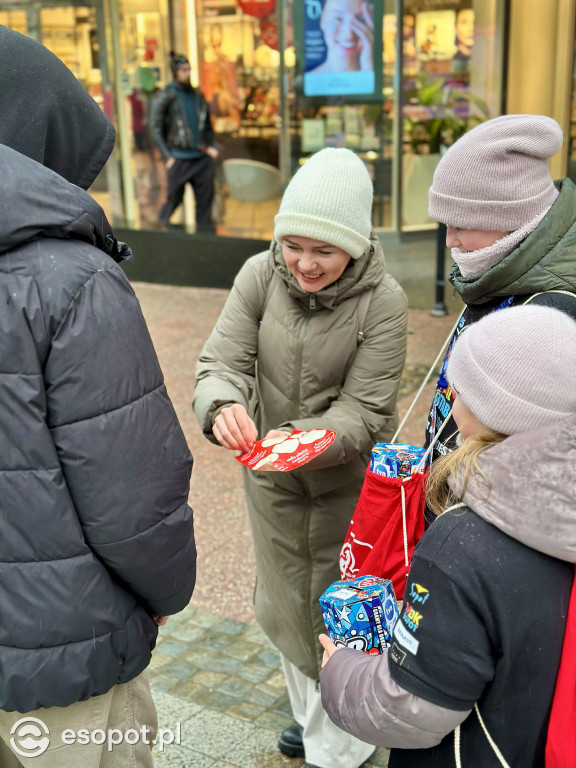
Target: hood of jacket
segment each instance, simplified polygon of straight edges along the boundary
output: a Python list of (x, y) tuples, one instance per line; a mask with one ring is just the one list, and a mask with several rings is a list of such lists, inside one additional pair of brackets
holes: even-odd
[(102, 250), (117, 261), (130, 257), (130, 251), (126, 245), (116, 241), (102, 208), (84, 190), (68, 182), (60, 175), (14, 150), (0, 144), (0, 210), (6, 213), (0, 217), (0, 255), (40, 238), (80, 239)]
[(554, 290), (576, 291), (576, 187), (569, 178), (556, 182), (560, 194), (535, 230), (501, 261), (481, 276), (464, 278), (456, 264), (452, 267), (449, 279), (466, 304), (481, 304), (496, 298), (514, 295), (524, 295)]
[[(537, 551), (576, 564), (576, 413), (565, 419), (535, 430), (511, 436), (485, 450), (479, 457), (479, 466), (485, 478), (476, 474), (469, 484), (462, 501), (482, 518), (513, 538)], [(450, 483), (457, 494), (462, 484), (456, 479)]]
[(51, 169), (69, 181), (85, 190), (90, 186), (104, 165), (116, 143), (114, 126), (68, 68), (53, 54), (41, 44), (12, 30), (0, 25), (0, 70), (2, 74), (2, 86), (0, 90), (0, 143), (10, 147)]
[(274, 269), (288, 286), (289, 295), (307, 307), (312, 296), (320, 306), (331, 309), (347, 299), (365, 292), (380, 283), (385, 272), (385, 259), (382, 247), (376, 235), (372, 233), (370, 239), (370, 244), (362, 255), (357, 259), (351, 259), (340, 278), (330, 285), (315, 293), (309, 293), (302, 289), (293, 275), (289, 271), (283, 258), (281, 245), (274, 240), (271, 246), (271, 257)]

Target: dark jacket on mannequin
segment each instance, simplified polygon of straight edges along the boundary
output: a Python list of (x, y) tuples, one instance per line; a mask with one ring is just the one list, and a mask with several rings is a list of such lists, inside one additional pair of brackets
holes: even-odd
[(172, 150), (190, 150), (197, 149), (203, 152), (206, 147), (214, 146), (214, 136), (207, 103), (199, 89), (188, 86), (187, 91), (194, 95), (197, 115), (198, 127), (199, 147), (196, 143), (182, 102), (178, 95), (178, 90), (184, 87), (174, 82), (170, 84), (156, 96), (152, 104), (151, 121), (151, 131), (153, 139), (160, 150), (165, 161), (173, 156)]

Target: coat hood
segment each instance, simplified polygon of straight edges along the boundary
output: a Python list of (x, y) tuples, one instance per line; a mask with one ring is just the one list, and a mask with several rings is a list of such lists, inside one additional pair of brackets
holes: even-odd
[(271, 257), (274, 269), (281, 277), (288, 286), (290, 296), (308, 306), (311, 296), (314, 296), (320, 305), (327, 308), (334, 308), (342, 301), (356, 295), (361, 294), (380, 283), (386, 271), (384, 254), (380, 243), (376, 235), (372, 233), (370, 239), (370, 245), (358, 259), (351, 259), (343, 274), (337, 281), (316, 293), (311, 294), (303, 290), (299, 285), (296, 279), (289, 271), (283, 258), (281, 245), (274, 240), (271, 246)]
[(464, 278), (456, 264), (452, 268), (449, 279), (466, 304), (480, 304), (501, 297), (530, 294), (554, 290), (576, 291), (576, 194), (576, 187), (569, 178), (555, 183), (559, 190), (559, 195), (536, 229), (507, 256), (481, 276)]
[(86, 192), (63, 179), (60, 175), (10, 148), (0, 144), (0, 210), (6, 213), (0, 217), (0, 256), (4, 253), (41, 237), (65, 239), (80, 239), (102, 250), (117, 261), (129, 258), (131, 252), (125, 244), (117, 242), (112, 233), (111, 228), (102, 209)]
[[(514, 435), (485, 450), (479, 457), (479, 467), (490, 482), (490, 490), (485, 479), (477, 475), (470, 481), (463, 500), (476, 514), (511, 537), (536, 550), (565, 561), (576, 564), (576, 413), (568, 418), (535, 430)], [(461, 484), (456, 480), (450, 484), (457, 494)]]
[(69, 181), (85, 190), (90, 186), (104, 165), (114, 147), (115, 137), (114, 126), (68, 68), (54, 55), (38, 42), (0, 25), (0, 70), (2, 74), (2, 86), (0, 90), (0, 143), (10, 147), (51, 169)]

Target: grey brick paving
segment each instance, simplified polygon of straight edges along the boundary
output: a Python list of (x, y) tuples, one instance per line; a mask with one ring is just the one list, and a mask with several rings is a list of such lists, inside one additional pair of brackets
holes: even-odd
[[(148, 673), (159, 716), (159, 727), (175, 731), (177, 722), (181, 727), (181, 744), (165, 745), (163, 752), (155, 751), (155, 768), (302, 768), (304, 760), (287, 758), (278, 752), (276, 745), (279, 732), (293, 724), (278, 654), (270, 648), (265, 636), (254, 622), (228, 621), (196, 607), (190, 607), (161, 628), (158, 646)], [(365, 768), (381, 768), (387, 765), (388, 750), (378, 749)]]

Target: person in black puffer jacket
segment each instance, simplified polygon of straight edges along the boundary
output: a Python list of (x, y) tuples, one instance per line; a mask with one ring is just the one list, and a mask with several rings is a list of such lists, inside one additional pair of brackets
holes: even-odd
[[(114, 145), (114, 128), (69, 70), (42, 45), (0, 26), (0, 62), (3, 84), (0, 94), (0, 301), (0, 480), (0, 765), (17, 765), (9, 729), (26, 713), (34, 713), (50, 730), (50, 747), (30, 763), (37, 768), (152, 766), (150, 745), (122, 743), (109, 752), (98, 744), (62, 744), (62, 730), (68, 728), (147, 728), (149, 742), (155, 734), (156, 716), (145, 674), (163, 617), (181, 611), (189, 602), (195, 585), (196, 559), (192, 512), (187, 503), (192, 459), (165, 387), (158, 362), (138, 301), (118, 263), (130, 250), (117, 242), (101, 208), (85, 191), (105, 163)], [(28, 767), (28, 757), (18, 759)]]

